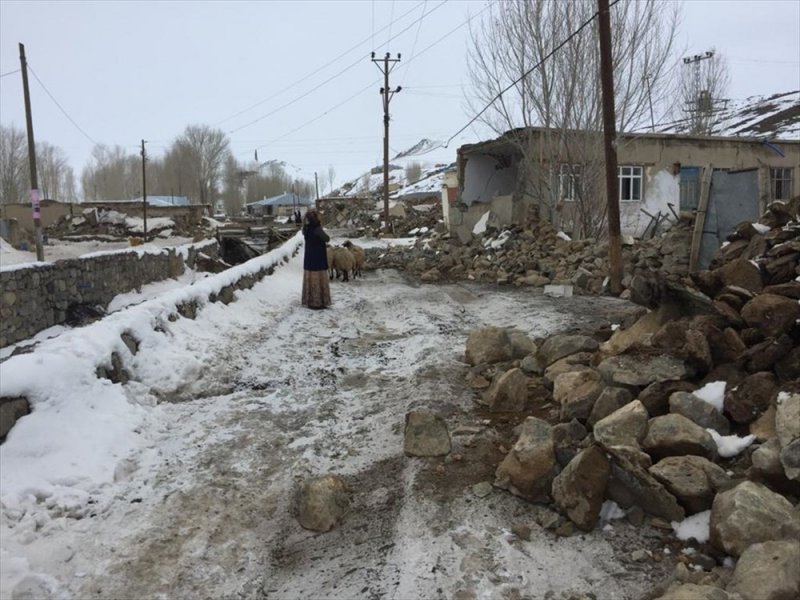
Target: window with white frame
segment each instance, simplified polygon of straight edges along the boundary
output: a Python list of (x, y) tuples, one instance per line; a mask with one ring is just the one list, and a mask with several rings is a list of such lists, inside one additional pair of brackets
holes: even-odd
[(631, 166), (625, 165), (618, 167), (619, 200), (623, 202), (638, 201), (642, 201), (642, 188), (643, 168), (640, 166)]
[(574, 201), (578, 199), (578, 192), (581, 181), (581, 165), (560, 164), (559, 177), (559, 192), (560, 198), (566, 201)]
[(788, 200), (792, 198), (793, 193), (792, 168), (770, 168), (770, 179), (771, 199), (776, 200)]

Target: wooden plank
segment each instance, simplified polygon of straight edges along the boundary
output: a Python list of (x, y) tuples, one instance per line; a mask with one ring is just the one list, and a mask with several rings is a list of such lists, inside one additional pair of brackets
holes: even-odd
[(689, 272), (695, 272), (699, 258), (700, 248), (702, 240), (702, 235), (705, 223), (707, 210), (708, 206), (713, 169), (713, 165), (709, 163), (705, 168), (701, 188), (701, 193), (696, 213), (694, 226), (690, 250)]

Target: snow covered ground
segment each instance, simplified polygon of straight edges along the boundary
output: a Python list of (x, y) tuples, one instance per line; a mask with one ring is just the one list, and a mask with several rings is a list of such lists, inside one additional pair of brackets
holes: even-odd
[[(542, 597), (548, 592), (593, 592), (597, 597), (635, 598), (648, 588), (647, 577), (624, 567), (620, 557), (646, 542), (623, 524), (609, 525), (590, 534), (560, 538), (536, 525), (533, 506), (498, 490), (478, 499), (471, 485), (491, 479), (497, 462), (468, 459), (478, 450), (498, 461), (489, 428), (464, 383), (463, 348), (469, 330), (481, 325), (518, 326), (534, 337), (597, 323), (605, 314), (621, 314), (625, 303), (602, 298), (547, 298), (534, 289), (497, 288), (475, 284), (416, 285), (393, 272), (373, 272), (350, 284), (333, 283), (333, 308), (310, 312), (299, 305), (303, 253), (299, 236), (279, 249), (230, 270), (159, 294), (80, 329), (68, 330), (40, 343), (32, 353), (12, 356), (0, 364), (0, 395), (27, 395), (34, 412), (18, 422), (0, 449), (0, 598), (167, 598), (436, 597), (491, 598)], [(341, 526), (326, 535), (302, 530), (289, 512), (296, 484), (308, 476), (330, 472), (344, 476), (352, 492), (352, 507)], [(421, 405), (445, 414), (453, 432), (454, 451), (447, 459), (408, 459), (401, 450), (405, 411)], [(203, 300), (238, 276), (274, 263), (278, 269), (228, 305)], [(108, 363), (112, 349), (120, 355), (133, 380), (123, 385), (95, 377), (96, 366)], [(175, 303), (193, 299), (202, 305), (194, 321), (175, 315)], [(139, 341), (134, 355), (119, 337), (127, 331)], [(518, 524), (532, 529), (529, 541), (510, 532)], [(127, 296), (119, 306), (139, 300)]]

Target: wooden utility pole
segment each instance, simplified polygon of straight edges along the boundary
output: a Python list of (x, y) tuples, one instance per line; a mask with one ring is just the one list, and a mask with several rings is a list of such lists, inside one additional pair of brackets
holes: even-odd
[(142, 139), (141, 142), (142, 170), (142, 184), (143, 206), (143, 225), (144, 241), (147, 242), (147, 203), (146, 180), (146, 153), (145, 146), (146, 140)]
[(315, 184), (316, 196), (315, 207), (318, 212), (320, 208), (319, 203), (320, 205), (319, 198), (319, 192), (318, 175), (316, 171), (315, 174)]
[(26, 119), (31, 190), (31, 200), (37, 261), (44, 261), (41, 221), (40, 193), (38, 186), (35, 146), (27, 72), (27, 65), (24, 44), (19, 43), (20, 57)]
[(622, 266), (618, 180), (614, 94), (609, 0), (598, 0), (598, 11), (601, 81), (602, 91), (605, 160), (609, 246), (610, 288), (612, 294), (619, 295), (622, 290)]
[[(390, 101), (395, 94), (401, 91), (401, 85), (394, 90), (390, 90), (389, 85), (389, 75), (391, 71), (401, 59), (401, 55), (398, 53), (395, 59), (390, 58), (390, 53), (386, 53), (383, 59), (376, 59), (373, 51), (371, 61), (375, 63), (384, 75), (384, 86), (379, 90), (382, 96), (384, 113), (384, 137), (383, 141), (384, 159), (384, 184), (383, 188), (384, 202), (384, 218), (386, 231), (391, 231), (391, 224), (389, 214), (389, 123), (390, 120), (389, 111)], [(383, 63), (382, 68), (380, 63)]]

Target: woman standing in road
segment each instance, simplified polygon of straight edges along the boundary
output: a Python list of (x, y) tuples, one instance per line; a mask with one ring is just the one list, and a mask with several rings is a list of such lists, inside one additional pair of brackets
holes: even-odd
[(315, 309), (327, 308), (331, 303), (330, 285), (328, 275), (328, 265), (326, 249), (326, 244), (330, 238), (324, 231), (321, 225), (318, 214), (315, 210), (310, 210), (306, 213), (302, 232), (305, 240), (303, 285), (302, 290), (302, 305)]

